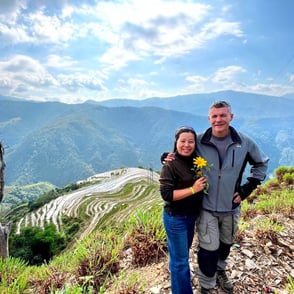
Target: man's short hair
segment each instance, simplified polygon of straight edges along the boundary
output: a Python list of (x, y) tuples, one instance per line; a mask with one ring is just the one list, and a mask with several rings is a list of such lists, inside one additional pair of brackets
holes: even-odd
[(231, 110), (231, 106), (228, 102), (224, 101), (216, 101), (218, 102), (214, 102), (210, 107), (210, 109), (213, 108), (225, 108), (223, 107), (229, 108), (230, 112)]

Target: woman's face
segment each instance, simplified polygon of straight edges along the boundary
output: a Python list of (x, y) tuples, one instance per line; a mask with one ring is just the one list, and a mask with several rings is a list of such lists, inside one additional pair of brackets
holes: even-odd
[(194, 134), (190, 132), (184, 132), (180, 134), (178, 139), (176, 143), (176, 147), (179, 154), (183, 156), (189, 156), (194, 152), (196, 144)]

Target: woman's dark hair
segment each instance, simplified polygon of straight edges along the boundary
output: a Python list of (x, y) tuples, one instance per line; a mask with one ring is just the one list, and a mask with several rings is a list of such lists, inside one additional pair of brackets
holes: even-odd
[(177, 140), (178, 140), (181, 133), (191, 133), (193, 134), (195, 138), (195, 142), (196, 142), (197, 136), (195, 130), (191, 127), (187, 126), (184, 126), (180, 127), (176, 130), (175, 135), (174, 149), (173, 152), (177, 151), (176, 150)]

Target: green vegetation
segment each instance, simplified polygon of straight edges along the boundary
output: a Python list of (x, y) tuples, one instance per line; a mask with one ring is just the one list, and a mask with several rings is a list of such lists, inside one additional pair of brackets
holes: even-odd
[[(141, 284), (135, 282), (134, 277), (129, 277), (127, 281), (123, 280), (123, 286), (118, 283), (120, 272), (123, 274), (124, 270), (119, 263), (123, 257), (125, 250), (128, 249), (132, 252), (132, 257), (131, 264), (135, 266), (142, 266), (154, 261), (158, 261), (161, 257), (166, 256), (166, 242), (163, 227), (160, 220), (161, 216), (161, 209), (158, 205), (153, 208), (144, 212), (139, 210), (128, 220), (122, 223), (115, 229), (110, 226), (97, 230), (87, 237), (82, 240), (77, 242), (68, 250), (52, 259), (48, 264), (43, 264), (38, 267), (28, 265), (17, 258), (9, 258), (4, 260), (0, 260), (0, 293), (22, 293), (26, 289), (33, 287), (43, 293), (104, 293), (105, 289), (111, 285), (114, 280), (116, 280), (115, 287), (132, 287), (143, 288)], [(49, 240), (48, 231), (54, 232), (52, 226), (47, 226), (42, 235), (37, 228), (38, 235), (28, 236), (28, 234), (34, 232), (32, 228), (25, 230), (27, 236), (32, 241), (26, 241), (34, 243), (39, 236), (42, 242)], [(52, 245), (55, 241), (51, 238), (52, 243), (48, 242)]]
[(130, 220), (124, 224), (122, 233), (125, 232), (130, 232), (126, 238), (126, 242), (132, 250), (133, 255), (132, 264), (138, 266), (144, 266), (148, 264), (153, 261), (158, 261), (158, 258), (164, 256), (167, 250), (166, 245), (166, 236), (162, 224), (161, 215), (162, 207), (157, 206), (149, 211), (138, 211), (138, 213), (130, 218)]
[(242, 217), (246, 220), (258, 214), (269, 214), (281, 213), (287, 215), (293, 215), (294, 209), (294, 199), (293, 195), (294, 185), (294, 167), (281, 167), (277, 169), (276, 168), (275, 173), (276, 177), (267, 181), (267, 182), (260, 186), (253, 192), (249, 198), (242, 203)]
[(56, 228), (54, 224), (47, 224), (43, 229), (36, 227), (29, 227), (22, 229), (20, 234), (16, 235), (15, 233), (10, 239), (10, 255), (14, 257), (18, 257), (22, 259), (26, 262), (31, 265), (38, 265), (49, 262), (53, 256), (65, 249), (66, 244), (64, 236), (56, 231)]
[(7, 294), (19, 293), (23, 293), (24, 290), (28, 288), (30, 270), (27, 266), (23, 260), (16, 258), (10, 258), (10, 257), (0, 261), (0, 276), (1, 280), (0, 287), (0, 293)]
[(11, 213), (11, 209), (12, 210), (20, 205), (30, 203), (37, 199), (42, 195), (46, 193), (55, 189), (55, 186), (49, 183), (44, 182), (40, 182), (40, 183), (22, 186), (6, 186), (4, 191), (5, 195), (1, 204), (1, 215), (3, 215), (7, 213)]
[(294, 292), (294, 281), (290, 276), (289, 274), (288, 279), (288, 283), (286, 287), (287, 290), (289, 294), (293, 294)]
[[(100, 222), (92, 233), (84, 238), (74, 242), (74, 238), (84, 225), (79, 218), (70, 218), (64, 215), (62, 219), (63, 224), (62, 233), (58, 233), (53, 224), (47, 225), (43, 229), (31, 228), (22, 229), (19, 241), (15, 236), (11, 236), (11, 253), (16, 255), (0, 261), (0, 292), (5, 294), (38, 292), (43, 293), (66, 293), (70, 294), (95, 293), (144, 293), (144, 289), (148, 286), (135, 272), (126, 277), (126, 266), (141, 267), (167, 257), (166, 238), (162, 222), (162, 207), (157, 201), (146, 203), (141, 196), (142, 186), (146, 185), (142, 181), (132, 184), (127, 184), (123, 190), (124, 196), (119, 193), (108, 195), (109, 202), (113, 197), (126, 201), (129, 197), (136, 206), (131, 207), (130, 203), (116, 207)], [(238, 237), (240, 241), (249, 229), (262, 242), (276, 242), (277, 238), (284, 228), (279, 219), (278, 215), (293, 215), (294, 209), (293, 184), (294, 168), (282, 167), (276, 170), (276, 178), (268, 181), (257, 189), (242, 205), (242, 219)], [(148, 197), (160, 198), (157, 184), (148, 185)], [(293, 293), (293, 279), (289, 275), (283, 279), (285, 289)], [(32, 250), (38, 241), (42, 248), (42, 252), (32, 253), (29, 248), (30, 242)], [(32, 263), (36, 258), (38, 262), (46, 259), (45, 263)], [(41, 254), (46, 247), (47, 256)], [(252, 220), (259, 215), (258, 221)], [(158, 194), (153, 195), (155, 188)], [(13, 253), (15, 249), (18, 254)], [(22, 248), (22, 243), (26, 245)]]
[(3, 215), (6, 213), (11, 214), (11, 210), (18, 210), (20, 205), (25, 205), (28, 209), (30, 211), (34, 210), (44, 205), (54, 199), (60, 196), (73, 191), (79, 189), (88, 185), (92, 185), (100, 181), (94, 181), (88, 182), (86, 181), (82, 181), (78, 183), (72, 183), (60, 188), (57, 187), (49, 183), (43, 182), (38, 183), (29, 185), (21, 186), (9, 186), (5, 187), (5, 196), (2, 205), (5, 208), (2, 208), (1, 215)]
[(294, 196), (293, 192), (294, 186), (294, 167), (281, 167), (275, 170), (275, 178), (269, 180), (265, 183), (257, 188), (251, 195), (251, 196), (242, 203), (242, 212), (237, 239), (238, 241), (242, 240), (246, 232), (249, 231), (257, 237), (263, 245), (270, 241), (275, 244), (277, 243), (279, 233), (283, 232), (285, 228), (283, 226), (280, 222), (279, 215), (291, 216), (294, 212)]

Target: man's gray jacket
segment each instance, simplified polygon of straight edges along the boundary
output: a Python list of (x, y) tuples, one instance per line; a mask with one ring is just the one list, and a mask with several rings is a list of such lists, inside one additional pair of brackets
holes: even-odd
[[(237, 190), (243, 200), (265, 179), (269, 158), (262, 152), (254, 141), (245, 135), (238, 132), (232, 127), (230, 127), (230, 131), (232, 142), (227, 149), (225, 157), (222, 163), (217, 149), (215, 145), (210, 140), (212, 133), (212, 128), (207, 129), (205, 133), (197, 135), (197, 145), (196, 147), (200, 156), (207, 160), (208, 164), (213, 164), (213, 166), (206, 172), (209, 184), (208, 195), (205, 195), (203, 199), (203, 209), (214, 212), (229, 212), (234, 210), (238, 204), (237, 205), (233, 203), (234, 194)], [(248, 162), (250, 166), (250, 173), (247, 178), (247, 182), (242, 185), (242, 176)]]

